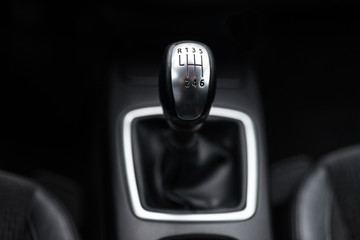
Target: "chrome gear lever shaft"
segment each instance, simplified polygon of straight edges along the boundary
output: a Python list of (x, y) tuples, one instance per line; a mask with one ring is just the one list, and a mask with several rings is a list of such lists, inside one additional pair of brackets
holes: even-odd
[(162, 104), (165, 116), (168, 121), (171, 128), (177, 131), (193, 132), (199, 129), (207, 118), (215, 95), (216, 84), (214, 60), (211, 50), (203, 43), (192, 41), (180, 41), (172, 44), (168, 46), (165, 52), (159, 79), (159, 91), (161, 104)]

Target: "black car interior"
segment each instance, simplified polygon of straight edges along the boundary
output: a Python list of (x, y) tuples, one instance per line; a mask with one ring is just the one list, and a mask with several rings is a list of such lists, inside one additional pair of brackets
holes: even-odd
[(27, 240), (36, 239), (43, 240), (47, 239), (60, 240), (78, 240), (79, 238), (77, 227), (67, 209), (54, 195), (50, 193), (40, 185), (32, 180), (8, 172), (0, 171), (0, 183), (1, 196), (0, 201), (1, 205), (0, 212), (0, 218), (1, 222), (0, 229), (0, 235), (1, 239), (20, 239)]
[(155, 0), (130, 2), (65, 2), (11, 1), (6, 4), (5, 45), (2, 51), (6, 61), (1, 82), (0, 173), (0, 239), (27, 239), (176, 240), (280, 240), (359, 239), (360, 209), (359, 205), (360, 115), (360, 102), (358, 82), (360, 57), (359, 8), (355, 1), (332, 1), (328, 3), (309, 1), (201, 1), (169, 1)]
[(359, 219), (359, 209), (358, 205), (359, 199), (359, 188), (358, 181), (360, 145), (353, 145), (351, 146), (337, 150), (325, 155), (320, 161), (315, 168), (302, 184), (294, 199), (293, 220), (292, 219), (293, 237), (297, 239), (358, 239), (360, 235), (358, 227)]

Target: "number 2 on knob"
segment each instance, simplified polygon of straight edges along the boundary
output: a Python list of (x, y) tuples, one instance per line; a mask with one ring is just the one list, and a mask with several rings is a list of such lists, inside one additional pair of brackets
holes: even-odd
[(190, 83), (191, 83), (189, 79), (186, 79), (185, 82), (185, 88), (190, 88)]

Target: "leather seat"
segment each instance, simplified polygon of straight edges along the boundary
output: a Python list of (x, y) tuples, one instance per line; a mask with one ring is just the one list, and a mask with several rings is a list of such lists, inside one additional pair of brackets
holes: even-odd
[(360, 144), (335, 151), (325, 156), (324, 157), (301, 185), (296, 195), (292, 211), (292, 227), (293, 239), (298, 240), (335, 240), (360, 239)]
[(78, 234), (75, 226), (66, 210), (57, 199), (36, 183), (28, 179), (4, 171), (0, 171), (0, 239), (5, 240), (78, 240)]

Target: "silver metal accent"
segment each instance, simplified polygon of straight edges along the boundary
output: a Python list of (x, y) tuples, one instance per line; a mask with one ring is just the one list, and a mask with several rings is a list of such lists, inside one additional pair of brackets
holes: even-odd
[(151, 211), (144, 209), (141, 204), (136, 179), (134, 165), (132, 147), (132, 140), (131, 125), (135, 119), (145, 117), (163, 115), (162, 107), (149, 107), (134, 110), (126, 114), (123, 120), (123, 143), (126, 175), (130, 196), (131, 205), (134, 213), (139, 218), (148, 220), (161, 221), (192, 222), (214, 222), (237, 221), (247, 220), (253, 216), (256, 210), (257, 203), (258, 181), (258, 169), (257, 148), (255, 131), (252, 119), (246, 114), (239, 111), (222, 108), (212, 107), (210, 112), (210, 116), (221, 117), (239, 121), (243, 124), (245, 131), (247, 158), (247, 182), (246, 205), (244, 209), (232, 212), (214, 213), (198, 213), (190, 214), (186, 213), (182, 214)]
[(208, 50), (203, 45), (189, 42), (190, 43), (181, 43), (173, 47), (171, 53), (171, 80), (175, 103), (175, 110), (179, 118), (185, 120), (195, 120), (200, 116), (206, 103), (208, 94), (210, 77), (210, 62)]

